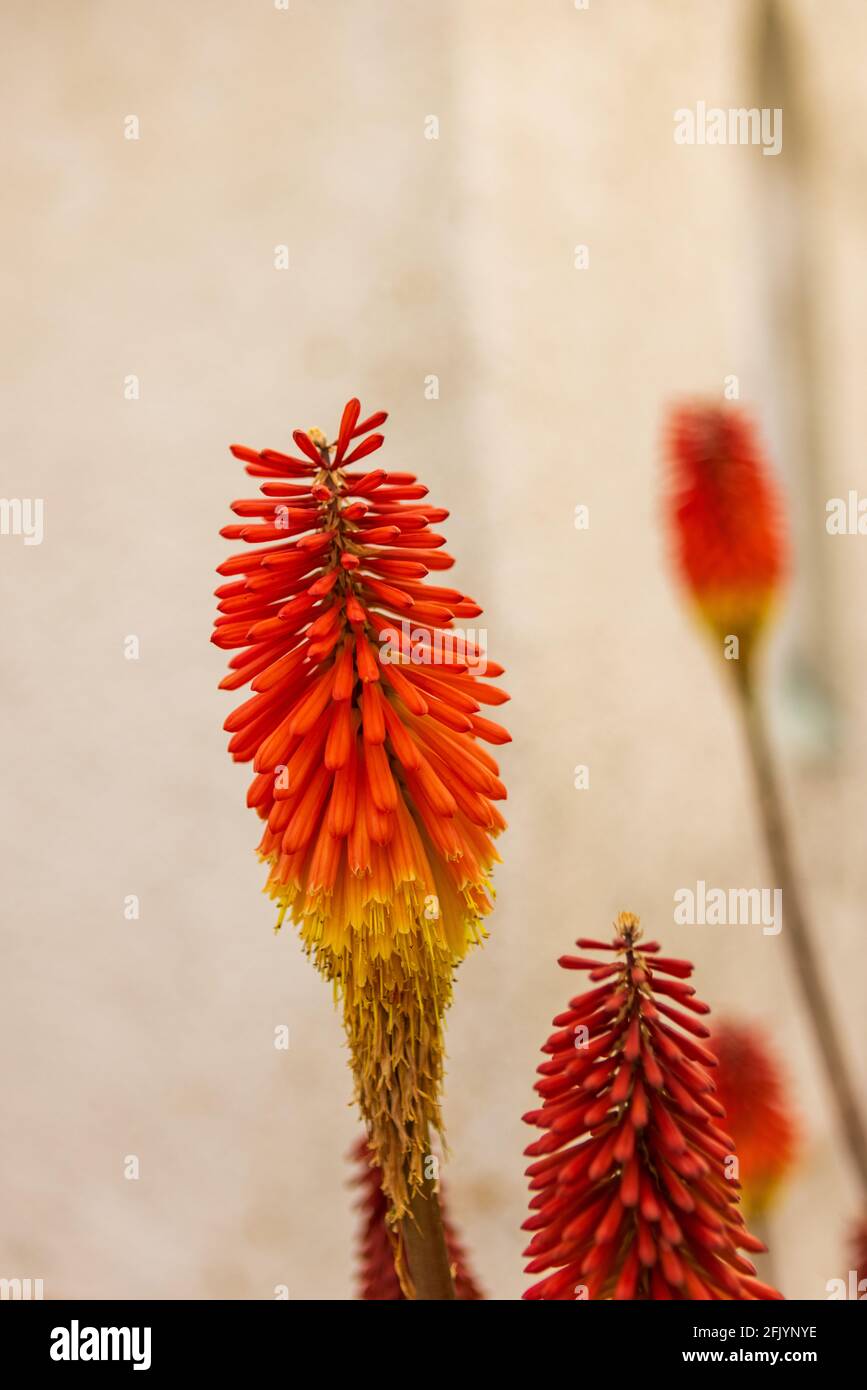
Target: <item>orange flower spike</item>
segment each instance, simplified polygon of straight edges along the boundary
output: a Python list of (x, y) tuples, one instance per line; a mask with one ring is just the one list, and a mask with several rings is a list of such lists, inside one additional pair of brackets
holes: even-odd
[(667, 425), (666, 449), (669, 471), (667, 514), (677, 568), (705, 623), (721, 643), (733, 636), (738, 637), (740, 669), (745, 670), (779, 594), (787, 569), (787, 551), (781, 499), (749, 418), (739, 408), (697, 403), (680, 405), (671, 411)]
[(491, 910), (494, 838), (506, 824), (493, 803), (506, 797), (496, 763), (480, 742), (505, 743), (506, 730), (476, 714), (481, 704), (499, 704), (508, 697), (484, 678), (502, 673), (455, 630), (455, 620), (478, 616), (478, 604), (454, 589), (425, 584), (427, 574), (453, 565), (433, 527), (448, 514), (421, 502), (427, 492), (411, 474), (348, 469), (383, 446), (384, 411), (360, 420), (360, 404), (352, 399), (344, 409), (335, 444), (317, 430), (294, 431), (295, 454), (233, 446), (231, 451), (260, 484), (261, 497), (231, 504), (241, 523), (225, 533), (251, 547), (220, 565), (219, 612), (212, 641), (234, 655), (222, 687), (235, 690), (251, 681), (253, 694), (225, 721), (234, 760), (252, 762), (256, 775), (246, 799), (266, 826), (258, 851), (269, 868), (266, 890), (279, 906), (278, 929), (287, 914), (299, 929), (304, 947), (342, 1000), (359, 1102), (395, 1220), (401, 1218), (422, 1180), (430, 1129), (438, 1128), (443, 1062), (443, 1015), (451, 999), (454, 968), (484, 933), (482, 919)]
[[(579, 949), (614, 955), (611, 960), (563, 956), (561, 967), (590, 972), (590, 978), (606, 983), (572, 999), (566, 1012), (553, 1019), (557, 1030), (544, 1046), (537, 1091), (543, 1103), (523, 1118), (544, 1133), (525, 1152), (534, 1160), (527, 1171), (533, 1196), (524, 1229), (532, 1232), (527, 1273), (544, 1276), (523, 1295), (531, 1300), (774, 1299), (782, 1296), (755, 1278), (754, 1266), (739, 1252), (765, 1249), (745, 1228), (728, 1162), (733, 1147), (709, 1072), (717, 1062), (703, 1042), (709, 1031), (696, 1019), (709, 1011), (689, 986), (671, 986), (691, 973), (689, 963), (663, 958), (656, 942), (642, 943), (638, 917), (622, 912), (611, 943), (581, 938)], [(675, 996), (677, 1008), (663, 1002)]]
[(760, 1031), (751, 1027), (726, 1020), (716, 1025), (708, 1045), (717, 1059), (715, 1100), (725, 1109), (726, 1125), (734, 1140), (738, 1158), (744, 1208), (751, 1215), (760, 1215), (770, 1204), (780, 1183), (789, 1172), (796, 1158), (798, 1143), (797, 1125), (791, 1110), (778, 1064)]

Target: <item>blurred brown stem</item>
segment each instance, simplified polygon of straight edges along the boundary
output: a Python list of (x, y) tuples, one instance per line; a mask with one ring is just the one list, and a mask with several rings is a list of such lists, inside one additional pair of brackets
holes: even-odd
[(741, 669), (737, 683), (768, 852), (777, 886), (783, 891), (784, 931), (800, 987), (815, 1033), (840, 1126), (851, 1158), (859, 1176), (863, 1194), (867, 1197), (867, 1135), (856, 1092), (821, 973), (821, 968), (803, 906), (793, 862), (772, 753), (756, 688), (748, 672)]
[(409, 1213), (400, 1224), (400, 1234), (406, 1256), (406, 1267), (415, 1300), (455, 1300), (455, 1292), (438, 1197), (433, 1181), (426, 1179), (421, 1189), (416, 1189), (410, 1203)]

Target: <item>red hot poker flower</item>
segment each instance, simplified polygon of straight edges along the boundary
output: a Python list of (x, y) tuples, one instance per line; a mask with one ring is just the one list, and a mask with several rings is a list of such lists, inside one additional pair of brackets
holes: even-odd
[(787, 564), (782, 510), (777, 487), (764, 458), (751, 421), (740, 409), (712, 404), (682, 404), (671, 411), (667, 425), (666, 452), (669, 464), (668, 516), (677, 567), (705, 622), (720, 641), (734, 634), (739, 639), (741, 664), (748, 661), (780, 588)]
[(725, 1117), (708, 1072), (717, 1062), (701, 1041), (709, 1034), (698, 1018), (709, 1011), (685, 982), (693, 967), (687, 962), (661, 957), (658, 943), (639, 944), (639, 919), (625, 912), (618, 918), (612, 944), (583, 938), (576, 945), (603, 958), (561, 957), (563, 968), (588, 971), (595, 988), (572, 999), (566, 1012), (553, 1019), (558, 1029), (543, 1047), (550, 1059), (539, 1066), (542, 1107), (523, 1117), (545, 1134), (528, 1148), (532, 1214), (523, 1227), (532, 1232), (527, 1273), (546, 1275), (523, 1295), (536, 1300), (701, 1300), (774, 1299), (782, 1296), (755, 1278), (755, 1267), (739, 1251), (761, 1251), (765, 1246), (746, 1230), (738, 1205), (737, 1184), (727, 1180), (725, 1167), (733, 1152), (732, 1142), (720, 1127)]
[(750, 1215), (759, 1214), (768, 1206), (778, 1186), (794, 1162), (797, 1146), (797, 1126), (787, 1100), (784, 1084), (776, 1059), (759, 1029), (725, 1020), (716, 1025), (708, 1045), (719, 1063), (716, 1074), (717, 1098), (725, 1109), (728, 1127), (735, 1140), (745, 1209)]
[[(350, 1156), (357, 1171), (352, 1183), (360, 1189), (359, 1210), (362, 1216), (361, 1247), (361, 1263), (359, 1273), (359, 1298), (366, 1301), (400, 1301), (405, 1299), (396, 1268), (396, 1260), (399, 1256), (399, 1234), (387, 1220), (389, 1208), (388, 1200), (382, 1190), (382, 1173), (371, 1159), (370, 1148), (363, 1137), (353, 1148)], [(484, 1298), (468, 1266), (464, 1248), (447, 1216), (441, 1191), (440, 1203), (447, 1246), (453, 1273), (456, 1299), (460, 1301), (478, 1301)]]
[(266, 826), (258, 851), (269, 867), (267, 890), (298, 927), (305, 947), (342, 1000), (358, 1096), (397, 1219), (404, 1214), (422, 1178), (430, 1130), (438, 1127), (443, 1063), (442, 1019), (451, 997), (454, 968), (484, 933), (483, 920), (492, 908), (493, 840), (506, 825), (495, 803), (507, 796), (495, 761), (483, 745), (507, 743), (509, 733), (480, 712), (509, 698), (483, 678), (503, 673), (456, 624), (482, 613), (476, 602), (454, 589), (425, 582), (454, 563), (433, 528), (449, 514), (425, 501), (427, 491), (412, 474), (356, 467), (382, 445), (383, 411), (362, 420), (355, 398), (346, 405), (334, 443), (317, 431), (294, 431), (297, 455), (233, 446), (232, 451), (260, 483), (262, 496), (232, 503), (238, 521), (221, 533), (250, 547), (220, 564), (219, 612), (212, 641), (235, 654), (222, 687), (233, 691), (250, 682), (253, 693), (225, 720), (234, 760), (253, 763), (255, 775), (246, 799)]

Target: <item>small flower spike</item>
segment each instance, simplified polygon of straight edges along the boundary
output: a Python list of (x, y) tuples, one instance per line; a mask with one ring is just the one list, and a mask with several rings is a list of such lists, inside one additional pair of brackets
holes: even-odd
[(532, 1232), (527, 1273), (544, 1276), (523, 1295), (533, 1300), (703, 1300), (774, 1299), (782, 1296), (755, 1277), (755, 1267), (740, 1251), (758, 1252), (766, 1248), (746, 1230), (739, 1208), (738, 1184), (729, 1177), (734, 1146), (722, 1127), (725, 1119), (710, 1073), (717, 1061), (704, 1043), (709, 1033), (700, 1019), (709, 1012), (686, 981), (693, 971), (690, 963), (662, 956), (657, 942), (640, 944), (639, 918), (623, 912), (616, 921), (613, 942), (581, 938), (576, 945), (591, 956), (562, 956), (562, 968), (587, 972), (594, 988), (571, 999), (567, 1010), (553, 1020), (557, 1030), (547, 1041), (536, 1087), (543, 1104), (523, 1117), (544, 1134), (528, 1148), (532, 1213), (523, 1228)]

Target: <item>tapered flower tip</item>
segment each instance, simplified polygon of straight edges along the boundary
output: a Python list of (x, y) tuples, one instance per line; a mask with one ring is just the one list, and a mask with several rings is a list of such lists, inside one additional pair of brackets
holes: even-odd
[(560, 958), (563, 968), (588, 972), (592, 989), (571, 999), (545, 1046), (536, 1089), (542, 1103), (524, 1118), (543, 1133), (527, 1150), (531, 1193), (527, 1273), (543, 1276), (523, 1296), (535, 1300), (744, 1300), (780, 1298), (778, 1292), (755, 1278), (755, 1268), (744, 1253), (765, 1249), (746, 1229), (740, 1209), (734, 1146), (712, 1077), (717, 1060), (706, 1044), (710, 1032), (701, 1020), (709, 1011), (686, 981), (692, 972), (690, 962), (662, 956), (659, 942), (643, 940), (638, 917), (624, 912), (617, 920), (612, 941), (579, 937), (580, 955)]
[(744, 1206), (747, 1213), (753, 1215), (762, 1213), (772, 1200), (780, 1183), (792, 1168), (797, 1156), (798, 1126), (788, 1099), (781, 1070), (772, 1049), (759, 1029), (725, 1019), (715, 1026), (708, 1046), (719, 1062), (716, 1073), (717, 1097), (725, 1109), (728, 1128), (735, 1141)]
[(740, 407), (697, 402), (675, 405), (666, 422), (665, 449), (668, 469), (666, 511), (676, 566), (701, 615), (718, 639), (739, 638), (739, 660), (747, 661), (763, 629), (785, 577), (787, 557), (783, 509), (777, 486), (764, 456), (752, 421)]
[[(398, 1232), (388, 1220), (389, 1203), (382, 1189), (382, 1174), (372, 1157), (367, 1140), (361, 1137), (349, 1154), (353, 1169), (351, 1184), (359, 1190), (358, 1208), (361, 1218), (358, 1298), (367, 1301), (393, 1301), (406, 1300), (395, 1263), (400, 1257)], [(440, 1190), (439, 1199), (457, 1300), (477, 1301), (485, 1299), (469, 1268), (465, 1251), (446, 1212), (443, 1194)]]

